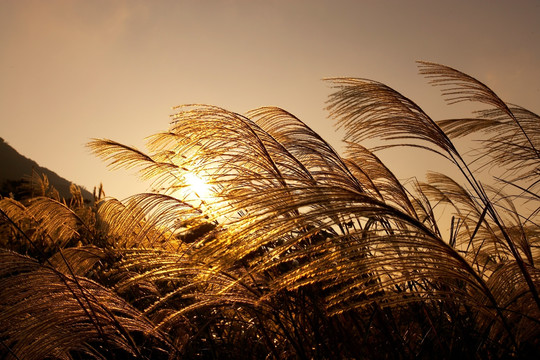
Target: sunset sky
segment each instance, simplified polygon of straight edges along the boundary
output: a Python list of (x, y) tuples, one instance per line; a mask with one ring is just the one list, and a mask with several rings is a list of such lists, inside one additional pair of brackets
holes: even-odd
[[(437, 89), (433, 88), (417, 73), (416, 60), (432, 61), (451, 66), (476, 77), (491, 87), (504, 100), (540, 113), (540, 1), (233, 1), (138, 1), (0, 0), (0, 136), (21, 153), (89, 190), (103, 181), (107, 195), (122, 198), (146, 188), (137, 184), (136, 176), (127, 171), (111, 171), (84, 146), (92, 138), (108, 138), (144, 149), (144, 137), (167, 129), (173, 106), (188, 103), (208, 103), (242, 113), (257, 107), (269, 105), (282, 107), (300, 118), (336, 146), (339, 139), (324, 109), (326, 97), (333, 91), (321, 78), (339, 76), (362, 77), (384, 82), (415, 101), (434, 119), (453, 116), (453, 108), (444, 104)], [(408, 161), (394, 159), (395, 165), (389, 164), (399, 175), (407, 176)]]

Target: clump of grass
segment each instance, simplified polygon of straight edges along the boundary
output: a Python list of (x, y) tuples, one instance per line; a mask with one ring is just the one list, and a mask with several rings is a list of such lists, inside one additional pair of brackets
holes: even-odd
[[(489, 107), (469, 119), (433, 120), (416, 103), (383, 84), (370, 80), (346, 78), (329, 79), (335, 90), (327, 102), (330, 115), (345, 132), (345, 153), (341, 155), (307, 125), (285, 110), (267, 106), (242, 115), (209, 105), (187, 105), (176, 108), (169, 130), (149, 138), (147, 153), (110, 140), (93, 140), (88, 146), (114, 168), (137, 168), (143, 178), (153, 180), (154, 191), (121, 200), (103, 198), (92, 205), (42, 196), (24, 204), (11, 199), (0, 199), (2, 217), (0, 287), (0, 354), (6, 358), (175, 358), (382, 358), (533, 358), (538, 353), (540, 337), (538, 187), (540, 124), (537, 114), (504, 102), (482, 82), (449, 67), (421, 61), (419, 71), (433, 82), (450, 102), (474, 101)], [(402, 183), (374, 152), (394, 146), (411, 146), (431, 151), (451, 161), (462, 177), (454, 178), (438, 173), (428, 173), (427, 182)], [(476, 159), (463, 158), (453, 139), (477, 133), (485, 136)], [(492, 167), (502, 169), (489, 185), (478, 180), (479, 171)], [(206, 183), (204, 198), (190, 185), (194, 176)], [(437, 215), (443, 206), (451, 228), (446, 232)], [(379, 146), (369, 149), (362, 143), (378, 138)]]

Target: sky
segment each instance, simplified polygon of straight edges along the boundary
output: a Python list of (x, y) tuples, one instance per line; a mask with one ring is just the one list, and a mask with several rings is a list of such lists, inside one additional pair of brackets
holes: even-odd
[[(416, 60), (432, 61), (451, 66), (475, 77), (487, 84), (504, 100), (540, 113), (540, 1), (383, 1), (293, 1), (236, 1), (40, 0), (0, 0), (0, 136), (22, 154), (89, 190), (103, 182), (107, 195), (122, 198), (146, 189), (133, 172), (119, 170), (111, 171), (84, 146), (91, 138), (109, 138), (144, 150), (145, 137), (167, 129), (174, 105), (194, 103), (212, 104), (240, 113), (262, 106), (278, 106), (296, 115), (339, 149), (339, 135), (324, 109), (326, 100), (332, 89), (322, 78), (340, 76), (368, 78), (385, 83), (413, 100), (435, 119), (455, 117), (455, 109), (444, 104), (439, 92), (417, 73)], [(418, 172), (419, 157), (394, 155), (388, 157), (388, 165), (402, 178)]]

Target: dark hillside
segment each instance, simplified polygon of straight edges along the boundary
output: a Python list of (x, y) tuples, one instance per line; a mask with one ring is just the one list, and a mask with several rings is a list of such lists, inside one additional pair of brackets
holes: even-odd
[[(4, 196), (21, 184), (22, 180), (32, 177), (33, 170), (40, 175), (45, 174), (53, 187), (57, 189), (61, 196), (67, 198), (71, 196), (69, 190), (71, 182), (63, 178), (54, 172), (44, 167), (42, 167), (34, 161), (20, 154), (0, 137), (0, 190)], [(81, 191), (84, 198), (90, 200), (93, 198), (91, 193), (81, 187)]]

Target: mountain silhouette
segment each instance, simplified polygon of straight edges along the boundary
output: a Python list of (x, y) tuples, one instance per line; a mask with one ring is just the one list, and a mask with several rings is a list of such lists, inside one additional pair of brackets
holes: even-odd
[[(49, 184), (53, 186), (59, 193), (61, 197), (67, 198), (71, 198), (70, 188), (71, 182), (60, 176), (54, 172), (46, 168), (41, 166), (34, 161), (20, 154), (12, 147), (0, 137), (0, 191), (2, 196), (8, 196), (10, 192), (19, 190), (21, 184), (25, 181), (29, 181), (35, 173), (40, 176), (43, 174), (48, 178)], [(85, 189), (79, 186), (84, 199), (89, 200), (93, 200), (93, 195)]]

